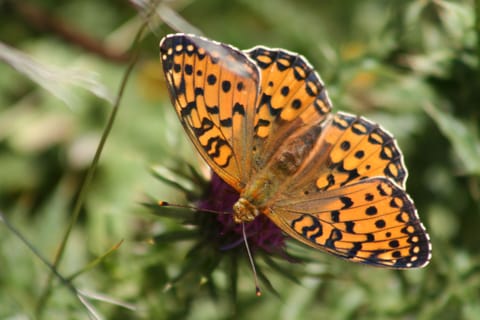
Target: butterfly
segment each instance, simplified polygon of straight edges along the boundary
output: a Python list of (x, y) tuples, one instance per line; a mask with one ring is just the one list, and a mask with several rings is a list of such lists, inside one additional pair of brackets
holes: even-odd
[(216, 174), (241, 195), (233, 207), (233, 218), (236, 223), (250, 222), (260, 215), (265, 215), (289, 236), (309, 246), (348, 260), (381, 267), (400, 269), (424, 267), (431, 259), (431, 245), (429, 237), (418, 216), (413, 202), (405, 190), (407, 173), (401, 152), (392, 135), (378, 125), (362, 117), (342, 112), (331, 114), (332, 104), (322, 81), (308, 61), (301, 55), (284, 50), (257, 46), (249, 50), (242, 51), (232, 46), (194, 35), (172, 34), (163, 38), (160, 43), (160, 55), (171, 101), (186, 132), (200, 154)]

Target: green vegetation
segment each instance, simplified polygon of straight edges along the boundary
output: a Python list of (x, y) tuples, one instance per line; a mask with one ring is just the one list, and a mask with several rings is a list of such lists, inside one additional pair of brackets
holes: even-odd
[[(150, 17), (144, 1), (141, 9), (126, 1), (71, 0), (67, 1), (0, 1), (0, 139), (0, 212), (52, 265), (70, 224), (74, 221), (57, 270), (67, 282), (61, 282), (43, 262), (4, 223), (0, 223), (0, 319), (88, 319), (89, 313), (75, 294), (79, 290), (96, 313), (107, 319), (390, 319), (477, 319), (480, 311), (480, 2), (471, 0), (365, 1), (270, 0), (262, 1), (182, 0), (162, 3)], [(263, 253), (256, 256), (264, 296), (256, 298), (253, 278), (244, 249), (221, 251), (208, 243), (208, 218), (185, 209), (150, 208), (142, 204), (160, 200), (181, 203), (201, 197), (209, 174), (185, 135), (168, 99), (159, 59), (158, 43), (165, 34), (178, 31), (201, 32), (207, 37), (245, 49), (260, 44), (301, 53), (312, 63), (326, 84), (335, 109), (359, 114), (375, 121), (394, 134), (404, 154), (409, 173), (407, 188), (432, 239), (433, 259), (425, 269), (406, 271), (386, 270), (348, 263), (289, 241), (288, 251), (306, 262), (297, 264)], [(118, 111), (94, 172), (88, 170), (114, 109)], [(148, 22), (140, 40), (134, 40), (144, 23)], [(90, 171), (92, 180), (81, 192)], [(129, 81), (121, 95), (123, 80)], [(133, 60), (133, 71), (126, 73)]]

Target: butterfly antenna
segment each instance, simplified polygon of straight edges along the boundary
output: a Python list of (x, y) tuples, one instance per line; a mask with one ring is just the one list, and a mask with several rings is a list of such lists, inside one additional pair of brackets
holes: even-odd
[(259, 296), (261, 296), (261, 290), (259, 284), (256, 270), (252, 254), (251, 253), (248, 243), (246, 235), (245, 227), (245, 223), (242, 223), (242, 231), (245, 245), (249, 259), (252, 269), (254, 277), (256, 291), (256, 295)]
[(189, 209), (191, 210), (205, 212), (219, 214), (226, 214), (231, 215), (231, 213), (229, 212), (212, 210), (208, 209), (200, 208), (193, 206), (178, 204), (174, 204), (164, 201), (158, 201), (157, 204), (162, 207), (169, 207), (178, 208)]

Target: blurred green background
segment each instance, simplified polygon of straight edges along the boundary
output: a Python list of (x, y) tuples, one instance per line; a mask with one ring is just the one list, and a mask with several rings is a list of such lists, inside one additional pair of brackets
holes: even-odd
[[(58, 271), (65, 277), (84, 271), (72, 281), (77, 289), (102, 297), (103, 301), (89, 300), (97, 312), (105, 319), (268, 319), (478, 319), (480, 315), (480, 122), (480, 5), (478, 1), (399, 1), (233, 0), (190, 0), (161, 2), (135, 50), (130, 49), (135, 35), (147, 19), (148, 1), (43, 0), (31, 1), (0, 1), (0, 113), (0, 211), (48, 260), (52, 262), (72, 215), (73, 208), (133, 52), (140, 54), (120, 103), (120, 108), (78, 218), (70, 236)], [(185, 279), (183, 287), (164, 287), (179, 273), (192, 241), (152, 244), (149, 239), (165, 232), (186, 230), (178, 221), (156, 217), (140, 203), (149, 198), (184, 203), (184, 193), (152, 176), (151, 166), (166, 175), (189, 164), (201, 171), (205, 169), (183, 133), (167, 95), (158, 56), (158, 42), (165, 35), (172, 32), (176, 31), (195, 32), (244, 49), (260, 44), (301, 53), (312, 63), (326, 84), (335, 109), (360, 114), (377, 122), (396, 136), (410, 174), (406, 186), (433, 241), (433, 259), (424, 270), (393, 271), (352, 264), (321, 253), (304, 250), (316, 262), (303, 264), (279, 263), (296, 275), (297, 284), (267, 267), (262, 268), (279, 295), (266, 291), (260, 299), (254, 296), (252, 276), (244, 255), (238, 278), (238, 296), (234, 307), (225, 296), (229, 285), (222, 265), (212, 273), (219, 287), (216, 300), (209, 295), (208, 284)], [(51, 294), (41, 308), (37, 307), (42, 298), (50, 271), (4, 224), (0, 224), (0, 319), (83, 319), (89, 316), (80, 302), (59, 282), (54, 280)], [(121, 246), (100, 260), (96, 260), (122, 240)], [(86, 267), (92, 261), (99, 262), (94, 267)], [(181, 182), (191, 189), (189, 180)]]

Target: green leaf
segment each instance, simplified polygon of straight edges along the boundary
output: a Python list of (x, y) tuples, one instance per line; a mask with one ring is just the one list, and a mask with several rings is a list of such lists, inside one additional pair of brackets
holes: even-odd
[(461, 170), (463, 174), (469, 174), (480, 175), (480, 138), (478, 132), (478, 123), (474, 123), (474, 119), (469, 122), (460, 120), (449, 114), (427, 103), (425, 110), (429, 116), (433, 119), (444, 136), (450, 141), (455, 155), (460, 161), (462, 166)]
[(171, 242), (178, 241), (191, 240), (196, 238), (199, 236), (199, 232), (196, 230), (177, 230), (179, 231), (166, 232), (161, 234), (154, 237), (154, 242), (158, 244), (162, 242)]
[(158, 216), (178, 219), (183, 220), (191, 220), (195, 217), (195, 212), (189, 209), (180, 208), (176, 208), (161, 206), (155, 203), (142, 203), (142, 205), (150, 209), (152, 213)]

